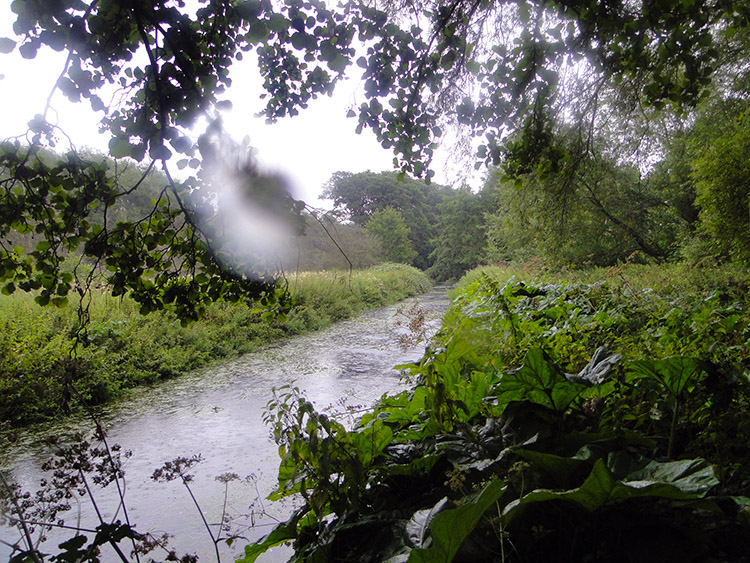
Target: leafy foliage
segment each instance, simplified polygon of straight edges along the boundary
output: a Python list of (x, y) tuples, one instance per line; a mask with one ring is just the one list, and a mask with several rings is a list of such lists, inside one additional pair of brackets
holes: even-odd
[[(5, 53), (17, 46), (22, 56), (33, 59), (42, 46), (69, 53), (56, 88), (73, 101), (87, 100), (111, 135), (110, 155), (160, 164), (167, 177), (166, 188), (145, 217), (116, 224), (92, 222), (92, 205), (107, 211), (119, 197), (139, 189), (139, 182), (123, 184), (92, 160), (73, 153), (62, 163), (44, 162), (40, 147), (59, 144), (59, 133), (43, 113), (30, 121), (29, 146), (7, 141), (0, 148), (3, 197), (0, 234), (37, 232), (42, 239), (34, 249), (0, 248), (0, 276), (5, 291), (39, 291), (39, 302), (62, 305), (75, 286), (85, 293), (89, 286), (60, 269), (60, 253), (78, 251), (110, 269), (114, 292), (132, 294), (145, 312), (167, 308), (186, 320), (197, 318), (210, 300), (262, 299), (288, 306), (274, 285), (276, 275), (245, 255), (233, 262), (218, 242), (222, 229), (212, 207), (216, 202), (217, 167), (238, 183), (245, 196), (255, 198), (264, 210), (295, 222), (304, 206), (282, 190), (251, 187), (260, 183), (257, 171), (234, 158), (243, 148), (230, 150), (218, 136), (218, 110), (230, 104), (221, 97), (231, 83), (230, 66), (247, 52), (255, 51), (266, 94), (266, 117), (271, 120), (297, 113), (318, 95), (329, 94), (350, 66), (361, 68), (365, 101), (350, 111), (358, 120), (357, 129), (371, 128), (383, 146), (392, 149), (401, 172), (431, 179), (430, 160), (446, 126), (459, 124), (467, 137), (483, 137), (475, 156), (476, 162), (501, 165), (512, 178), (532, 172), (550, 174), (588, 154), (590, 141), (609, 127), (601, 112), (621, 107), (693, 107), (705, 94), (715, 71), (725, 71), (736, 57), (722, 57), (718, 49), (744, 56), (742, 37), (750, 19), (743, 3), (665, 1), (639, 4), (585, 0), (528, 5), (525, 1), (426, 3), (414, 7), (416, 19), (410, 23), (406, 5), (348, 2), (332, 9), (322, 0), (259, 0), (206, 2), (192, 10), (181, 2), (123, 3), (114, 1), (44, 3), (37, 0), (13, 0), (15, 39), (4, 38), (0, 47)], [(420, 223), (406, 217), (423, 268), (432, 249)], [(195, 171), (185, 183), (173, 180), (168, 161), (175, 154), (178, 167)], [(208, 116), (210, 125), (195, 143), (188, 131), (199, 118)], [(107, 103), (103, 91), (112, 85), (121, 95)], [(567, 130), (581, 142), (571, 145), (559, 141)], [(229, 152), (233, 158), (221, 163), (217, 155)], [(610, 221), (617, 223), (618, 215), (608, 210)]]
[(368, 221), (365, 227), (368, 232), (379, 241), (382, 255), (389, 261), (399, 263), (410, 264), (415, 257), (416, 253), (409, 242), (407, 225), (400, 213), (391, 207), (374, 212)]
[(750, 212), (750, 190), (750, 169), (744, 156), (750, 147), (748, 128), (750, 124), (750, 113), (745, 112), (738, 115), (717, 138), (713, 139), (711, 143), (693, 163), (693, 172), (696, 179), (697, 201), (701, 208), (701, 222), (705, 229), (718, 244), (719, 249), (735, 260), (746, 264), (750, 262)]
[(453, 198), (454, 192), (447, 187), (427, 183), (393, 172), (368, 172), (354, 174), (343, 172), (336, 172), (327, 183), (321, 197), (332, 200), (336, 211), (356, 224), (365, 225), (376, 212), (385, 210), (390, 207), (400, 213), (408, 227), (410, 245), (416, 253), (412, 265), (424, 269), (432, 265), (431, 252), (435, 249), (433, 240), (437, 235), (437, 221), (442, 212), (442, 203)]
[[(252, 561), (273, 542), (294, 540), (294, 560), (362, 561), (543, 560), (705, 560), (744, 561), (750, 476), (747, 472), (750, 386), (747, 377), (746, 300), (730, 286), (702, 298), (693, 291), (664, 290), (623, 293), (603, 282), (589, 285), (509, 282), (503, 286), (486, 275), (463, 289), (421, 362), (407, 366), (416, 385), (410, 390), (384, 398), (350, 431), (316, 411), (296, 390), (286, 389), (271, 403), (268, 418), (283, 454), (276, 496), (300, 492), (304, 504), (267, 539), (247, 548), (244, 562)], [(736, 329), (727, 332), (718, 328), (728, 322)]]

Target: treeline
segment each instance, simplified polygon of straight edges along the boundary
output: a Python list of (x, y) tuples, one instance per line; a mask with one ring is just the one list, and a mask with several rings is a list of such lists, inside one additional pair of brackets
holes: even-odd
[[(463, 189), (455, 190), (447, 186), (431, 184), (408, 177), (400, 178), (397, 172), (368, 172), (361, 173), (336, 172), (328, 182), (321, 197), (333, 201), (334, 209), (331, 215), (344, 223), (362, 227), (378, 245), (381, 257), (388, 261), (410, 264), (427, 272), (435, 279), (443, 280), (458, 276), (481, 261), (482, 225), (476, 222), (476, 215), (482, 215), (470, 191)], [(459, 247), (452, 246), (452, 239), (458, 237), (462, 242)]]
[(323, 195), (332, 199), (341, 216), (363, 227), (381, 241), (388, 258), (425, 269), (437, 280), (455, 279), (478, 264), (537, 261), (550, 268), (606, 267), (625, 262), (644, 263), (682, 262), (710, 266), (725, 263), (750, 264), (750, 132), (750, 105), (744, 84), (737, 83), (705, 100), (694, 115), (681, 119), (661, 113), (645, 116), (633, 131), (648, 131), (648, 136), (617, 140), (616, 136), (602, 137), (583, 149), (578, 134), (558, 134), (551, 165), (521, 172), (511, 179), (500, 169), (490, 170), (479, 192), (428, 185), (408, 178), (398, 183), (396, 173), (335, 174)]

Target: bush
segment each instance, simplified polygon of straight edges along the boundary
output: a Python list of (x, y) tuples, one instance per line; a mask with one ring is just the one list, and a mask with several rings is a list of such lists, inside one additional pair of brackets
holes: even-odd
[(100, 404), (117, 398), (124, 389), (174, 377), (219, 358), (233, 357), (259, 348), (270, 342), (292, 335), (318, 329), (371, 308), (394, 302), (427, 290), (432, 286), (428, 278), (416, 269), (403, 265), (384, 265), (367, 270), (344, 272), (301, 273), (290, 281), (290, 291), (296, 303), (285, 319), (267, 320), (252, 306), (219, 302), (210, 306), (201, 321), (184, 326), (164, 312), (141, 316), (135, 303), (101, 293), (96, 295), (91, 305), (91, 321), (85, 340), (76, 348), (71, 336), (78, 318), (73, 308), (40, 308), (33, 301), (33, 296), (21, 294), (0, 297), (0, 413), (0, 419), (17, 426), (64, 415), (84, 404)]

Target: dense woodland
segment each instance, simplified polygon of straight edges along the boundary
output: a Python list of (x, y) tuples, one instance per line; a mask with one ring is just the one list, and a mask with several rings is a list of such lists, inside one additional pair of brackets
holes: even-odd
[[(324, 326), (339, 316), (425, 289), (431, 280), (461, 280), (443, 326), (420, 360), (405, 367), (412, 389), (382, 399), (351, 429), (313, 407), (294, 387), (276, 391), (266, 418), (280, 451), (279, 486), (269, 498), (298, 497), (290, 518), (244, 552), (247, 563), (281, 542), (293, 545), (292, 561), (613, 561), (746, 562), (750, 520), (750, 277), (750, 87), (750, 4), (743, 0), (564, 1), (464, 0), (345, 2), (334, 6), (320, 0), (85, 1), (13, 0), (15, 38), (0, 38), (0, 50), (34, 58), (46, 47), (69, 54), (53, 92), (90, 105), (111, 137), (108, 156), (76, 150), (43, 109), (29, 124), (27, 136), (0, 142), (0, 278), (4, 327), (0, 347), (3, 418), (17, 426), (106, 401), (124, 387), (156, 381), (220, 356), (250, 351), (245, 335), (260, 335), (260, 342)], [(322, 193), (334, 208), (325, 214), (292, 197), (281, 179), (259, 172), (248, 144), (227, 137), (220, 123), (233, 63), (254, 52), (269, 121), (296, 115), (343, 80), (359, 75), (363, 101), (348, 110), (358, 132), (368, 128), (394, 156), (394, 171), (335, 172)], [(74, 534), (51, 558), (40, 548), (30, 527), (54, 525), (68, 498), (94, 482), (121, 485), (121, 459), (98, 428), (94, 441), (61, 448), (57, 475), (39, 494), (23, 493), (0, 474), (0, 501), (19, 534), (11, 561), (98, 561), (105, 551), (123, 561), (148, 556), (194, 561), (137, 531), (137, 522), (101, 520), (95, 534)], [(434, 184), (433, 156), (450, 144), (457, 159), (487, 172), (482, 189)], [(190, 481), (190, 458), (164, 467), (160, 478)], [(328, 275), (313, 292), (304, 288), (302, 271), (344, 270)], [(95, 318), (98, 307), (110, 314), (115, 304), (130, 316), (123, 325)], [(45, 308), (48, 323), (32, 321), (31, 303)], [(358, 282), (347, 272), (387, 262), (363, 273)]]

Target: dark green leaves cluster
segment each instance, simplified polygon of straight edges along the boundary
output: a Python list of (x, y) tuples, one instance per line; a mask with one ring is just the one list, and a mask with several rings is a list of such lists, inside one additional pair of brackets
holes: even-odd
[[(348, 47), (353, 32), (342, 25), (343, 16), (334, 14), (320, 1), (287, 2), (275, 7), (269, 0), (230, 1), (226, 0), (201, 5), (193, 14), (181, 3), (126, 3), (110, 0), (95, 2), (63, 2), (52, 5), (34, 0), (14, 0), (11, 7), (17, 17), (13, 30), (23, 39), (19, 48), (23, 57), (34, 58), (42, 45), (69, 52), (67, 69), (57, 85), (70, 100), (87, 99), (94, 110), (104, 112), (103, 121), (113, 136), (110, 145), (111, 154), (117, 158), (128, 156), (141, 160), (146, 154), (155, 159), (167, 159), (174, 152), (193, 157), (196, 150), (181, 128), (192, 126), (195, 120), (216, 108), (232, 106), (220, 97), (231, 84), (229, 67), (246, 52), (257, 47), (261, 73), (271, 97), (268, 103), (268, 115), (273, 118), (295, 113), (313, 97), (330, 90), (338, 75), (344, 70), (354, 51)], [(107, 105), (101, 98), (101, 88), (108, 84), (115, 85), (125, 93), (124, 102), (116, 106)], [(298, 60), (298, 50), (304, 53), (304, 61)]]

